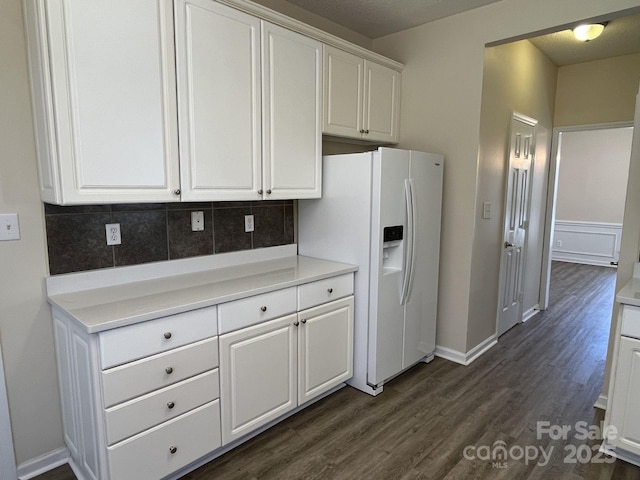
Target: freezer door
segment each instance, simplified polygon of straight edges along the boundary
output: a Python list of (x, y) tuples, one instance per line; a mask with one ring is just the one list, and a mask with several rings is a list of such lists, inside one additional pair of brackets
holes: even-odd
[(405, 307), (404, 336), (404, 348), (402, 368), (410, 366), (435, 351), (440, 238), (442, 188), (444, 159), (439, 155), (412, 151), (410, 155), (410, 179), (412, 186), (414, 202), (415, 233), (412, 273), (409, 284), (408, 297)]
[[(372, 385), (377, 385), (401, 371), (403, 363), (404, 323), (404, 307), (401, 303), (405, 258), (407, 251), (407, 216), (405, 182), (409, 175), (409, 151), (385, 148), (381, 148), (374, 156), (374, 164), (372, 194), (372, 234), (371, 243), (369, 341), (367, 382)], [(394, 238), (384, 242), (384, 227), (401, 227), (403, 232), (403, 239)]]

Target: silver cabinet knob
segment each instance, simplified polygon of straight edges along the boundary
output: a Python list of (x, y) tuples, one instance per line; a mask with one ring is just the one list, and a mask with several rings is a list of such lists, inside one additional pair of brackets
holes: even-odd
[(269, 189), (265, 192), (269, 195), (273, 192), (271, 191), (273, 190)]
[(360, 133), (363, 134), (365, 133), (365, 130), (364, 129), (360, 129)]
[(168, 402), (167, 405), (168, 409), (173, 409), (175, 407), (175, 403), (172, 401)]
[(259, 189), (257, 193), (260, 195), (264, 194), (263, 193), (263, 189)]
[(328, 288), (327, 291), (330, 295), (331, 294), (333, 293), (333, 288)]
[(177, 447), (173, 446), (172, 445), (169, 449), (169, 450), (172, 455), (176, 453), (177, 451)]
[(369, 134), (369, 130), (368, 129), (364, 131), (365, 134)]
[(181, 194), (181, 190), (180, 189), (176, 189), (172, 192), (176, 195), (180, 195)]
[(504, 245), (505, 245), (505, 249), (506, 248), (514, 247), (514, 244), (510, 242), (506, 241)]
[(267, 306), (263, 306), (261, 308), (260, 306), (260, 310), (263, 312), (266, 312), (267, 310)]
[(297, 327), (299, 326), (299, 322), (297, 321), (298, 320), (294, 321), (293, 325)]
[(306, 319), (302, 319), (301, 322), (301, 323), (306, 324), (307, 322), (307, 320)]
[(173, 373), (173, 369), (172, 367), (169, 367), (165, 368), (166, 375), (167, 374), (171, 374)]
[(164, 338), (166, 339), (170, 339), (172, 337), (172, 333), (170, 332), (165, 332), (164, 334)]

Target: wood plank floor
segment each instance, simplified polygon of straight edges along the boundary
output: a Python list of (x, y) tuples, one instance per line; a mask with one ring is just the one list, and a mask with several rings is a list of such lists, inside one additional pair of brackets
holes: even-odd
[[(596, 457), (597, 440), (581, 438), (575, 427), (578, 421), (597, 426), (604, 416), (593, 405), (601, 391), (615, 279), (615, 269), (553, 262), (551, 308), (503, 335), (497, 345), (470, 366), (464, 367), (438, 358), (428, 365), (421, 364), (386, 385), (382, 394), (374, 398), (351, 388), (345, 388), (274, 427), (241, 446), (184, 477), (189, 480), (346, 479), (360, 480), (477, 479), (570, 479), (626, 480), (640, 479), (640, 469), (621, 461), (602, 463), (576, 461), (572, 453), (580, 452), (582, 459)], [(555, 440), (548, 435), (538, 435), (537, 422), (572, 427), (567, 440)], [(465, 451), (479, 457), (494, 452), (497, 445), (505, 445), (510, 454), (498, 466), (490, 460), (465, 458)], [(76, 480), (67, 465), (36, 478), (40, 480)], [(531, 458), (535, 449), (536, 459), (518, 458), (520, 452), (529, 451)], [(549, 458), (548, 463), (540, 452), (541, 447)]]

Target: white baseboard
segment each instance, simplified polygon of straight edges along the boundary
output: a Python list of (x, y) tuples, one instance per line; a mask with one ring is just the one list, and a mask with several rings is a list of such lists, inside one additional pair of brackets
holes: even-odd
[(19, 480), (28, 480), (69, 462), (68, 461), (70, 456), (69, 451), (66, 446), (22, 463), (17, 468)]
[(524, 312), (523, 311), (522, 320), (523, 323), (527, 321), (537, 314), (540, 310), (539, 305), (536, 304), (535, 306), (531, 308)]
[(553, 238), (552, 260), (557, 261), (603, 266), (612, 266), (610, 262), (617, 262), (621, 239), (622, 229), (622, 224), (577, 221), (557, 220), (554, 227)]
[(607, 395), (601, 394), (600, 394), (594, 406), (596, 408), (606, 411), (608, 399)]
[(497, 344), (497, 335), (494, 334), (469, 351), (465, 353), (445, 347), (440, 346), (436, 346), (435, 355), (441, 358), (466, 366), (470, 364), (495, 345)]

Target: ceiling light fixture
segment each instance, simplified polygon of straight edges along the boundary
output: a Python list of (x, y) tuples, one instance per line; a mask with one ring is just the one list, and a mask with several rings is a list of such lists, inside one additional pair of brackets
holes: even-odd
[(604, 29), (606, 24), (602, 23), (597, 23), (595, 24), (583, 24), (578, 26), (573, 29), (573, 33), (576, 39), (582, 41), (586, 42), (594, 39), (601, 35)]

